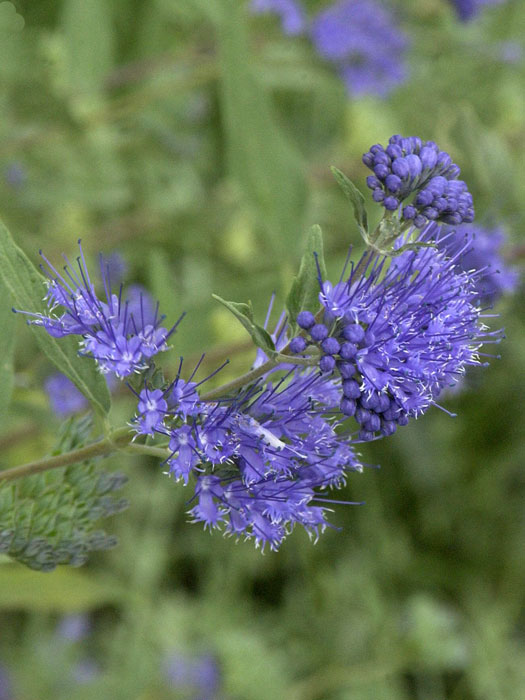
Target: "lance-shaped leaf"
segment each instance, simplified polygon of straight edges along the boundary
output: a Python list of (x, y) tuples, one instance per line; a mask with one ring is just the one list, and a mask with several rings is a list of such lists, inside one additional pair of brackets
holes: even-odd
[(306, 249), (301, 260), (299, 271), (293, 282), (286, 301), (286, 306), (289, 316), (289, 321), (292, 331), (295, 332), (296, 328), (295, 320), (301, 311), (308, 310), (315, 313), (320, 306), (319, 297), (320, 288), (319, 277), (326, 279), (326, 272), (324, 258), (322, 230), (318, 225), (314, 225), (309, 232)]
[[(3, 431), (4, 420), (11, 397), (14, 378), (13, 360), (15, 340), (15, 317), (9, 305), (6, 303), (0, 307), (0, 385), (1, 389), (0, 394), (0, 432)], [(0, 294), (2, 299), (7, 300), (9, 297), (7, 290), (1, 278), (0, 279)]]
[(249, 16), (243, 3), (238, 0), (226, 0), (216, 3), (208, 1), (207, 5), (221, 8), (217, 13), (218, 58), (221, 71), (219, 95), (227, 165), (249, 203), (257, 213), (259, 221), (264, 225), (278, 265), (290, 264), (296, 254), (305, 215), (308, 192), (305, 174), (306, 170), (301, 154), (281, 126), (261, 75), (260, 61), (255, 60), (249, 35)]
[[(54, 365), (71, 380), (99, 413), (105, 414), (109, 411), (111, 399), (105, 380), (97, 370), (95, 362), (89, 358), (83, 358), (78, 355), (78, 341), (73, 337), (65, 337), (57, 340), (37, 326), (30, 326), (40, 347)], [(0, 221), (0, 278), (11, 298), (11, 304), (21, 310), (37, 313), (47, 313), (43, 300), (47, 290), (44, 279), (24, 253), (15, 243), (5, 226)]]
[(275, 352), (275, 345), (269, 333), (262, 327), (256, 324), (253, 319), (253, 311), (251, 302), (246, 303), (242, 303), (227, 301), (223, 299), (219, 296), (214, 294), (213, 298), (223, 304), (242, 324), (252, 338), (256, 346), (264, 350), (265, 353), (270, 356)]
[(360, 232), (364, 240), (368, 242), (368, 229), (367, 214), (365, 206), (365, 200), (362, 194), (346, 175), (332, 165), (331, 170), (336, 180), (341, 188), (352, 204), (354, 211), (354, 217)]

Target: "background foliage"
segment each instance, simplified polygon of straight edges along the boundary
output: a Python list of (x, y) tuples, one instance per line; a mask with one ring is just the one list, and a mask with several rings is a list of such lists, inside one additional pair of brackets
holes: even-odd
[[(39, 247), (52, 259), (73, 251), (80, 236), (89, 255), (119, 251), (128, 263), (127, 282), (146, 284), (171, 319), (189, 312), (163, 361), (174, 372), (181, 354), (191, 363), (206, 349), (208, 368), (231, 356), (231, 373), (249, 366), (252, 354), (241, 327), (210, 295), (251, 300), (259, 320), (274, 289), (281, 305), (311, 223), (323, 226), (329, 272), (338, 274), (350, 243), (361, 244), (347, 204), (328, 168), (337, 166), (365, 188), (361, 153), (396, 132), (431, 139), (454, 155), (474, 196), (478, 222), (505, 226), (510, 236), (509, 257), (524, 255), (525, 135), (523, 117), (523, 37), (525, 3), (513, 0), (487, 10), (469, 25), (459, 24), (446, 0), (413, 0), (395, 3), (411, 40), (409, 81), (386, 100), (349, 98), (337, 76), (317, 57), (306, 39), (284, 37), (274, 17), (252, 17), (239, 0), (60, 0), (0, 2), (0, 212), (17, 242), (35, 262)], [(119, 548), (94, 555), (83, 569), (62, 568), (45, 576), (3, 559), (0, 568), (0, 699), (95, 698), (159, 700), (181, 698), (351, 700), (521, 700), (525, 695), (524, 543), (525, 539), (522, 407), (525, 392), (523, 294), (499, 303), (508, 338), (489, 370), (471, 375), (462, 390), (445, 399), (456, 420), (436, 410), (391, 437), (362, 447), (366, 462), (383, 466), (350, 478), (346, 495), (367, 505), (335, 510), (333, 521), (342, 531), (329, 530), (314, 547), (301, 531), (288, 539), (279, 553), (262, 556), (251, 545), (211, 535), (184, 521), (185, 489), (171, 484), (154, 461), (117, 455), (105, 461), (103, 468), (125, 470), (131, 478), (124, 491), (131, 508), (104, 525), (121, 540)], [(52, 449), (59, 428), (41, 386), (53, 369), (28, 330), (1, 306), (3, 374), (12, 354), (12, 327), (17, 335), (13, 397), (8, 415), (1, 413), (0, 456), (2, 468), (31, 460)], [(127, 420), (133, 408), (126, 390), (117, 392), (111, 418), (117, 424)], [(10, 372), (2, 375), (2, 395), (8, 399)], [(512, 41), (514, 60), (501, 58)]]

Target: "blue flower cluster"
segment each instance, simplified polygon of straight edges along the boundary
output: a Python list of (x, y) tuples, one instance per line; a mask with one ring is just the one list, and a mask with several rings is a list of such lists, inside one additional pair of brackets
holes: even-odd
[(298, 0), (252, 0), (251, 7), (254, 12), (274, 12), (280, 16), (284, 32), (288, 34), (307, 34), (319, 55), (335, 66), (350, 95), (370, 94), (385, 97), (398, 85), (406, 80), (407, 74), (404, 58), (409, 42), (407, 37), (398, 26), (391, 12), (375, 0), (340, 0), (330, 5), (308, 21), (304, 10)]
[(340, 0), (319, 13), (314, 19), (311, 26), (311, 35), (314, 46), (321, 56), (335, 65), (351, 95), (373, 94), (382, 97), (386, 96), (398, 85), (406, 80), (407, 72), (404, 60), (404, 54), (408, 46), (408, 38), (398, 27), (391, 13), (382, 5), (372, 0)]
[(330, 487), (343, 485), (347, 471), (360, 470), (361, 466), (348, 436), (338, 431), (340, 421), (332, 415), (337, 405), (338, 390), (335, 383), (312, 370), (269, 373), (258, 383), (229, 401), (206, 402), (199, 399), (195, 384), (178, 379), (164, 391), (145, 388), (140, 392), (136, 428), (138, 434), (160, 433), (169, 440), (170, 457), (166, 461), (167, 470), (174, 478), (187, 484), (192, 475), (195, 481), (195, 504), (190, 511), (193, 520), (211, 528), (223, 527), (226, 534), (249, 538), (262, 548), (267, 544), (275, 550), (296, 524), (302, 525), (310, 535), (315, 537), (326, 528), (325, 507), (315, 504), (328, 500), (323, 494)]
[(450, 155), (442, 150), (432, 141), (423, 141), (417, 137), (404, 138), (397, 134), (390, 138), (386, 149), (380, 144), (373, 145), (368, 152), (363, 155), (363, 163), (375, 173), (367, 178), (367, 186), (373, 190), (373, 201), (382, 204), (387, 211), (396, 211), (405, 202), (401, 212), (402, 220), (413, 223), (417, 228), (422, 228), (431, 220), (453, 225), (472, 222), (474, 217), (473, 201), (466, 184), (457, 179), (461, 169), (452, 162)]
[[(518, 282), (513, 271), (505, 268), (499, 252), (503, 240), (501, 232), (488, 233), (462, 224), (473, 220), (472, 200), (451, 157), (432, 142), (393, 135), (386, 149), (376, 144), (362, 158), (374, 173), (367, 181), (386, 213), (377, 235), (396, 209), (403, 223), (391, 227), (398, 239), (389, 241), (391, 255), (380, 254), (374, 245), (355, 263), (350, 263), (334, 286), (319, 273), (318, 307), (303, 310), (290, 320), (282, 313), (272, 337), (277, 352), (270, 357), (259, 347), (252, 371), (222, 388), (203, 394), (195, 378), (200, 362), (188, 378), (182, 377), (182, 358), (175, 380), (169, 383), (151, 369), (136, 389), (137, 411), (132, 423), (138, 441), (153, 435), (165, 450), (166, 473), (194, 489), (189, 513), (193, 521), (233, 536), (253, 540), (257, 547), (276, 550), (295, 526), (301, 526), (314, 539), (329, 526), (327, 515), (331, 489), (342, 487), (349, 472), (362, 470), (355, 444), (390, 435), (431, 408), (444, 390), (458, 383), (470, 365), (481, 365), (481, 345), (500, 342), (501, 333), (488, 331), (482, 306)], [(147, 369), (150, 358), (165, 348), (170, 332), (162, 326), (157, 308), (143, 291), (131, 289), (127, 301), (112, 293), (109, 268), (101, 263), (105, 300), (97, 298), (81, 251), (75, 272), (68, 264), (62, 276), (47, 260), (49, 314), (29, 314), (53, 336), (79, 335), (83, 353), (95, 358), (102, 371), (124, 376)], [(291, 326), (300, 330), (292, 337)]]
[(99, 299), (89, 275), (79, 240), (80, 255), (77, 259), (76, 269), (68, 263), (62, 275), (41, 252), (46, 265), (42, 267), (48, 278), (48, 290), (45, 300), (49, 308), (49, 314), (23, 312), (35, 318), (29, 323), (42, 326), (51, 335), (57, 338), (75, 334), (81, 337), (82, 354), (93, 357), (103, 373), (112, 372), (120, 378), (146, 369), (152, 357), (158, 353), (167, 349), (167, 340), (176, 328), (178, 322), (169, 331), (160, 325), (165, 317), (159, 316), (158, 305), (152, 313), (147, 300), (140, 293), (129, 300), (122, 299), (122, 287), (119, 294), (112, 293), (109, 270), (101, 257), (101, 273), (104, 290), (104, 300)]
[[(456, 383), (468, 366), (480, 364), (478, 353), (481, 343), (499, 340), (499, 333), (493, 334), (484, 329), (475, 280), (477, 273), (462, 271), (455, 259), (434, 247), (404, 252), (389, 263), (385, 257), (373, 259), (367, 253), (346, 279), (334, 286), (329, 282), (323, 282), (320, 297), (322, 312), (316, 319), (311, 312), (301, 312), (297, 320), (310, 345), (316, 345), (321, 353), (320, 368), (324, 373), (336, 370), (341, 379), (340, 410), (346, 416), (353, 416), (360, 426), (359, 439), (365, 441), (392, 434), (401, 425), (425, 412), (435, 401), (444, 388)], [(424, 243), (436, 236), (438, 227), (431, 223), (418, 239)], [(302, 352), (308, 344), (303, 335), (291, 341), (290, 349)]]

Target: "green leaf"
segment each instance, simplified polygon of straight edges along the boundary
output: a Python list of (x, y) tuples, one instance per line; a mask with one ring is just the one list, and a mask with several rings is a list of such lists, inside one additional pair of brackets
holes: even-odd
[(147, 265), (148, 279), (149, 283), (148, 287), (153, 296), (159, 303), (160, 312), (165, 315), (171, 321), (170, 326), (180, 315), (180, 301), (176, 286), (174, 282), (175, 275), (173, 270), (166, 259), (166, 254), (161, 248), (153, 248), (148, 255)]
[[(41, 327), (30, 326), (41, 349), (55, 366), (71, 380), (99, 413), (106, 414), (109, 410), (111, 401), (106, 382), (97, 370), (94, 360), (78, 356), (78, 341), (73, 337), (65, 337), (57, 340), (44, 331)], [(47, 292), (44, 280), (22, 250), (16, 245), (7, 229), (0, 220), (0, 279), (11, 297), (11, 303), (19, 309), (35, 313), (47, 312), (42, 300)]]
[(213, 294), (213, 298), (223, 304), (241, 322), (252, 338), (257, 347), (263, 349), (269, 356), (275, 352), (275, 345), (269, 333), (263, 328), (255, 323), (253, 319), (253, 311), (251, 303), (240, 303), (223, 300), (220, 296)]
[(354, 211), (354, 217), (362, 237), (367, 241), (368, 228), (367, 215), (365, 205), (365, 200), (362, 194), (346, 175), (332, 165), (331, 170), (336, 180), (341, 188), (352, 204)]
[(104, 0), (65, 0), (63, 7), (62, 29), (65, 41), (66, 59), (70, 90), (75, 93), (82, 92), (95, 92), (102, 88), (104, 81), (113, 65), (114, 43), (114, 35), (111, 14), (111, 4)]
[(306, 310), (316, 313), (320, 305), (319, 300), (319, 272), (322, 279), (326, 279), (326, 271), (324, 259), (322, 230), (318, 225), (314, 225), (310, 230), (307, 241), (306, 250), (302, 258), (298, 274), (294, 279), (286, 301), (286, 306), (289, 316), (289, 322), (294, 332), (296, 328), (295, 320), (301, 311)]
[(262, 83), (257, 64), (253, 60), (253, 50), (249, 42), (245, 4), (235, 0), (225, 0), (220, 3), (221, 13), (218, 24), (219, 54), (221, 65), (220, 93), (223, 127), (226, 137), (226, 152), (230, 169), (247, 200), (257, 210), (259, 221), (264, 223), (279, 265), (292, 264), (304, 225), (308, 192), (305, 175), (306, 170), (301, 156), (278, 123), (269, 95)]
[[(14, 373), (13, 360), (15, 341), (15, 317), (9, 305), (5, 304), (0, 307), (0, 385), (1, 389), (0, 396), (0, 431), (4, 430), (4, 421), (11, 397), (14, 380)], [(3, 300), (9, 299), (8, 290), (0, 277), (0, 295)]]

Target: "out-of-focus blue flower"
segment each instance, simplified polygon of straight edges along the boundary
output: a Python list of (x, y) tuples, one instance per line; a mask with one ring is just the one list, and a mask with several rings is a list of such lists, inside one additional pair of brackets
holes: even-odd
[(465, 21), (472, 20), (480, 11), (484, 6), (489, 5), (499, 4), (504, 0), (451, 0), (452, 3), (460, 20)]
[(395, 19), (386, 8), (373, 0), (340, 0), (319, 13), (313, 20), (310, 31), (314, 46), (321, 56), (336, 65), (349, 93), (354, 95), (371, 94), (385, 96), (395, 87), (406, 79), (407, 71), (404, 62), (404, 53), (408, 46), (408, 39), (396, 24)]
[(5, 666), (0, 663), (0, 700), (13, 700), (12, 690), (10, 678), (7, 670)]
[(6, 166), (4, 173), (6, 182), (12, 187), (16, 189), (20, 189), (26, 184), (27, 178), (27, 173), (24, 167), (20, 163), (14, 162)]
[[(340, 407), (343, 414), (354, 417), (360, 426), (360, 439), (365, 441), (381, 435), (391, 435), (399, 425), (405, 425), (411, 417), (417, 417), (433, 405), (444, 388), (456, 383), (468, 366), (481, 364), (477, 353), (484, 342), (499, 342), (500, 332), (490, 333), (483, 324), (483, 315), (480, 309), (476, 273), (463, 270), (455, 259), (435, 247), (407, 251), (388, 262), (387, 258), (371, 259), (367, 253), (358, 265), (359, 273), (356, 277), (354, 266), (348, 279), (334, 286), (325, 281), (319, 298), (325, 310), (322, 319), (312, 325), (311, 318), (303, 314), (297, 321), (307, 333), (312, 344), (318, 345), (322, 353), (321, 366), (325, 357), (332, 358), (328, 371), (335, 368), (342, 379)], [(421, 234), (419, 242), (427, 242), (436, 237), (438, 226), (432, 223)]]
[[(65, 417), (86, 410), (89, 406), (88, 401), (72, 382), (66, 376), (61, 373), (54, 373), (45, 379), (44, 383), (44, 387), (49, 399), (53, 412), (59, 417)], [(107, 385), (111, 392), (115, 388), (116, 379), (111, 375), (106, 375)]]
[(465, 225), (454, 228), (444, 226), (437, 235), (438, 246), (445, 251), (448, 256), (457, 258), (459, 266), (468, 273), (474, 272), (475, 283), (478, 294), (484, 304), (493, 304), (504, 294), (514, 292), (519, 282), (519, 273), (517, 269), (510, 266), (503, 257), (502, 250), (506, 242), (506, 236), (502, 229), (487, 229), (474, 225)]
[(142, 285), (137, 284), (133, 284), (126, 288), (126, 299), (128, 310), (128, 314), (144, 320), (144, 325), (153, 325), (158, 314), (158, 310), (155, 302), (152, 296)]
[(164, 675), (168, 685), (177, 690), (196, 694), (189, 696), (199, 700), (213, 700), (218, 697), (221, 683), (221, 675), (219, 666), (215, 657), (211, 654), (191, 657), (177, 652), (172, 652), (164, 659)]
[(86, 657), (74, 665), (71, 671), (72, 679), (77, 685), (87, 685), (95, 681), (100, 676), (101, 672), (99, 664), (94, 660)]
[(498, 44), (495, 46), (497, 58), (503, 62), (510, 64), (517, 64), (523, 62), (524, 54), (522, 46), (517, 41), (505, 41)]
[(117, 286), (123, 281), (128, 271), (128, 266), (122, 255), (118, 252), (115, 252), (106, 257), (102, 256), (101, 261), (102, 266), (105, 272), (106, 277), (112, 287)]
[(58, 623), (56, 631), (58, 636), (67, 641), (76, 642), (86, 637), (91, 632), (91, 623), (88, 616), (83, 614), (71, 614), (63, 617)]
[(455, 225), (472, 222), (474, 217), (473, 200), (466, 184), (457, 179), (461, 169), (452, 162), (450, 155), (442, 150), (432, 141), (423, 141), (417, 137), (404, 138), (399, 135), (395, 135), (390, 138), (386, 149), (380, 144), (373, 145), (368, 152), (363, 155), (362, 161), (374, 174), (367, 178), (367, 186), (373, 190), (373, 200), (381, 204), (388, 212), (400, 211), (400, 218), (406, 222), (412, 222), (418, 228), (423, 228), (430, 220)]
[(87, 409), (88, 405), (88, 401), (72, 382), (64, 375), (60, 373), (55, 373), (47, 378), (44, 383), (44, 387), (50, 401), (52, 410), (57, 416), (62, 417), (70, 415)]
[(283, 30), (286, 34), (293, 35), (302, 33), (306, 27), (306, 18), (303, 8), (298, 0), (252, 0), (251, 5), (251, 10), (255, 13), (264, 13), (271, 12), (279, 15), (282, 24)]
[[(146, 310), (146, 302), (140, 298), (132, 307), (120, 294), (113, 294), (102, 259), (101, 271), (105, 300), (99, 300), (87, 269), (81, 246), (76, 268), (67, 263), (62, 274), (41, 254), (47, 266), (43, 268), (49, 278), (46, 299), (49, 309), (49, 314), (22, 312), (35, 318), (28, 323), (42, 326), (53, 337), (62, 337), (69, 335), (81, 335), (82, 354), (94, 357), (103, 373), (112, 372), (120, 377), (144, 370), (153, 356), (167, 349), (167, 340), (175, 330), (178, 322), (169, 331), (160, 325), (165, 317), (159, 316), (158, 305), (152, 317)], [(57, 308), (62, 310), (58, 313), (54, 312)]]

